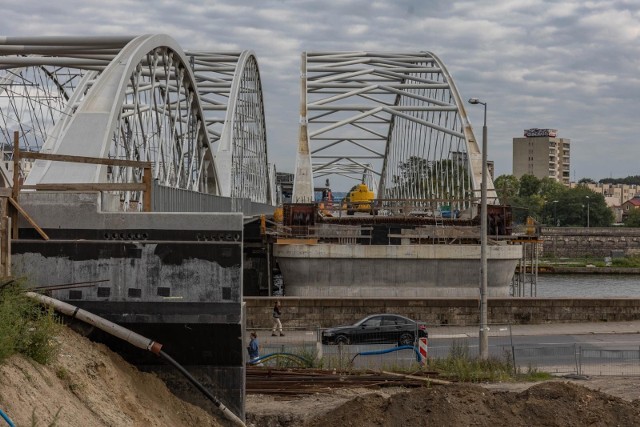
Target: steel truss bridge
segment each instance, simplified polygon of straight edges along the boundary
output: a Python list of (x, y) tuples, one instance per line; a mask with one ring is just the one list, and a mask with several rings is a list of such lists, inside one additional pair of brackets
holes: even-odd
[[(185, 51), (167, 34), (117, 37), (0, 37), (0, 135), (4, 158), (0, 170), (4, 170), (11, 158), (14, 130), (19, 132), (19, 148), (44, 153), (151, 162), (154, 182), (164, 187), (273, 205), (275, 201), (275, 174), (268, 164), (262, 87), (257, 60), (251, 51), (229, 52)], [(478, 199), (481, 182), (481, 154), (457, 88), (442, 61), (432, 53), (348, 52), (310, 52), (302, 54), (300, 124), (293, 202), (313, 201), (315, 187), (331, 176), (369, 184), (379, 199), (410, 200), (467, 208)], [(128, 166), (66, 163), (37, 160), (22, 177), (27, 185), (69, 183), (141, 183), (144, 169)], [(141, 191), (119, 191), (121, 210), (140, 209)], [(495, 200), (495, 190), (489, 178), (488, 197)], [(5, 181), (11, 180), (5, 170)]]
[[(19, 132), (19, 149), (45, 153), (151, 162), (154, 182), (162, 186), (229, 198), (245, 198), (257, 203), (272, 205), (274, 198), (272, 182), (275, 178), (268, 165), (262, 88), (257, 59), (251, 51), (231, 52), (185, 51), (170, 37), (163, 34), (120, 37), (0, 37), (0, 130), (4, 156), (3, 169), (9, 164), (15, 131)], [(25, 184), (90, 183), (137, 183), (142, 181), (142, 168), (56, 162), (37, 160), (29, 171), (22, 171)], [(124, 191), (119, 193), (121, 210), (140, 209), (141, 192)]]
[[(356, 183), (363, 182), (373, 189), (378, 199), (413, 200), (418, 205), (427, 200), (435, 207), (446, 205), (463, 209), (478, 203), (482, 179), (482, 157), (461, 97), (450, 74), (440, 59), (430, 52), (308, 52), (301, 55), (301, 92), (299, 145), (293, 194), (294, 202), (307, 202), (313, 200), (314, 182), (317, 189), (330, 175)], [(488, 177), (488, 199), (497, 200), (492, 180)]]

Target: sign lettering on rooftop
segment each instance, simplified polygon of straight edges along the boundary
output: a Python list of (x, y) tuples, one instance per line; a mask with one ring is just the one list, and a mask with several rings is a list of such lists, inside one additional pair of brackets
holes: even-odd
[(524, 136), (527, 137), (556, 137), (557, 131), (556, 129), (544, 129), (532, 128), (530, 129), (525, 129), (524, 132)]

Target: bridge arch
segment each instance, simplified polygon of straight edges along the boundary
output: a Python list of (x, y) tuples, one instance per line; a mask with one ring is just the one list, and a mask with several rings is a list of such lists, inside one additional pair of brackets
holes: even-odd
[[(294, 201), (313, 200), (313, 186), (320, 186), (329, 175), (355, 183), (364, 182), (374, 189), (379, 199), (437, 200), (438, 206), (466, 200), (460, 208), (467, 208), (480, 194), (482, 163), (481, 154), (462, 100), (450, 74), (441, 60), (431, 52), (307, 52), (302, 55), (302, 91), (300, 136), (294, 188)], [(489, 198), (496, 200), (493, 184), (489, 178)]]
[(258, 62), (254, 52), (248, 50), (234, 53), (198, 52), (187, 52), (193, 65), (211, 142), (215, 155), (221, 193), (228, 197), (247, 197), (256, 202), (272, 204), (271, 179), (264, 179), (270, 176), (268, 164), (263, 94)]
[[(170, 36), (153, 34), (135, 37), (89, 38), (61, 37), (5, 38), (0, 41), (0, 69), (9, 70), (1, 75), (5, 88), (24, 83), (27, 79), (15, 80), (16, 69), (44, 76), (39, 86), (57, 94), (60, 101), (42, 115), (50, 117), (35, 142), (30, 141), (25, 130), (36, 123), (28, 116), (38, 109), (27, 107), (28, 114), (13, 114), (14, 130), (21, 130), (21, 147), (49, 153), (148, 161), (153, 165), (153, 176), (161, 185), (226, 197), (241, 197), (264, 203), (270, 201), (262, 91), (255, 55), (249, 52), (226, 54), (206, 52), (188, 56)], [(26, 178), (26, 184), (52, 183), (139, 182), (142, 178), (142, 170), (133, 168), (37, 161)], [(202, 78), (203, 71), (198, 62), (201, 58), (222, 57), (227, 55), (222, 71), (228, 80)], [(136, 208), (142, 195), (125, 191), (120, 197), (124, 209)], [(215, 122), (206, 113), (214, 110), (228, 111), (220, 122), (220, 137), (229, 133), (229, 138), (220, 138), (212, 129)], [(16, 97), (11, 106), (0, 106), (0, 116), (7, 117), (18, 102), (33, 103), (26, 92), (21, 100)], [(228, 85), (230, 90), (222, 89), (224, 101), (211, 103), (209, 97), (212, 87)], [(252, 185), (236, 185), (232, 192), (233, 175), (242, 176), (249, 170)], [(231, 164), (224, 157), (225, 151), (233, 152)], [(73, 83), (63, 91), (62, 80)], [(242, 157), (248, 150), (253, 162)], [(74, 78), (60, 78), (65, 72)], [(8, 125), (5, 139), (10, 138)], [(255, 125), (244, 118), (249, 116)]]

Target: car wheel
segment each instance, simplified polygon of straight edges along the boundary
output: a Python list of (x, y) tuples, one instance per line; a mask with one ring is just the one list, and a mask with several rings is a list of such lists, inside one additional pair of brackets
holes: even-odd
[(398, 340), (399, 345), (413, 345), (414, 343), (414, 339), (413, 334), (409, 333), (403, 333), (399, 338), (399, 342)]
[(335, 343), (339, 345), (339, 344), (348, 345), (350, 344), (350, 341), (348, 337), (344, 335), (337, 335), (335, 339)]

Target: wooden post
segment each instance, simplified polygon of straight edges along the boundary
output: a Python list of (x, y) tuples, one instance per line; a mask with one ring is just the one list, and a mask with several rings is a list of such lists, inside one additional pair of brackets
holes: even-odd
[(151, 166), (143, 168), (143, 184), (145, 185), (145, 189), (143, 195), (143, 212), (151, 212), (152, 208), (151, 203), (151, 195), (152, 179)]
[(4, 277), (9, 277), (11, 274), (11, 253), (10, 255), (11, 247), (10, 240), (11, 224), (11, 220), (9, 216), (0, 217), (0, 274)]
[[(20, 178), (19, 180), (20, 172), (20, 161), (19, 138), (19, 132), (14, 130), (13, 157), (13, 177), (12, 198), (17, 202), (19, 201), (20, 185)], [(12, 238), (17, 239), (18, 237), (18, 211), (14, 207), (11, 211)]]
[(11, 229), (11, 218), (8, 216), (11, 209), (8, 201), (12, 193), (12, 189), (6, 188), (2, 188), (0, 191), (0, 275), (3, 277), (7, 277), (11, 275), (10, 237)]
[(13, 153), (13, 183), (12, 198), (17, 201), (19, 197), (19, 180), (20, 162), (19, 139), (19, 132), (15, 130), (14, 134)]

